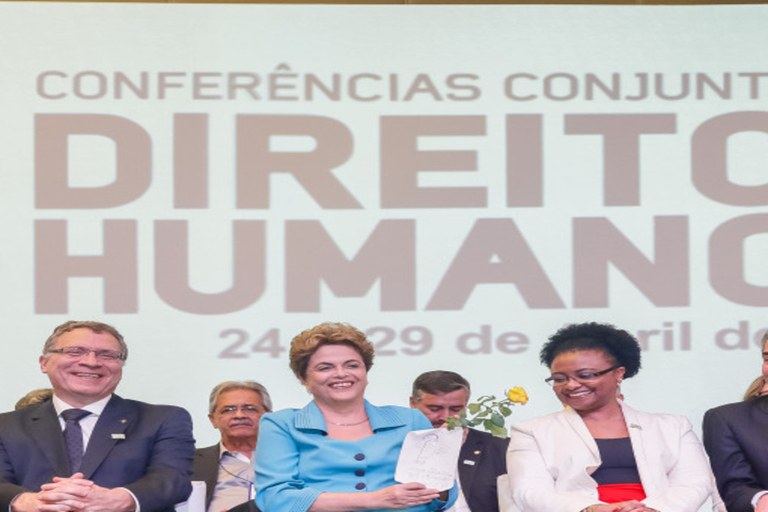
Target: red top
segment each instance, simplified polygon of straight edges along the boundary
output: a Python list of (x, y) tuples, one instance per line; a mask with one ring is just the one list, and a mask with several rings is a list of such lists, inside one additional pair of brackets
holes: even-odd
[(646, 497), (642, 484), (638, 483), (618, 483), (614, 484), (600, 484), (597, 488), (599, 496), (599, 500), (606, 503), (614, 503), (632, 500), (643, 501)]

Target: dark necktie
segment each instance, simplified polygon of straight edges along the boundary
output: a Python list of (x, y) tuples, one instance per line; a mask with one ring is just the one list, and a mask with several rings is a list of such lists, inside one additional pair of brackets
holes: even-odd
[(79, 471), (82, 461), (84, 451), (82, 430), (79, 421), (86, 416), (92, 414), (88, 411), (79, 409), (69, 409), (61, 412), (61, 416), (65, 421), (65, 427), (63, 432), (69, 458), (72, 473)]

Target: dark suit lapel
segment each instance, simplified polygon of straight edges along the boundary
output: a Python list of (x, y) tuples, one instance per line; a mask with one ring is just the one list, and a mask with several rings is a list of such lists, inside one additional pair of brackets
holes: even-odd
[(89, 440), (83, 459), (81, 469), (87, 479), (91, 478), (93, 474), (116, 444), (127, 438), (127, 431), (136, 420), (136, 413), (132, 408), (128, 407), (125, 401), (116, 395), (113, 395), (98, 420)]
[(754, 401), (755, 407), (763, 413), (768, 415), (768, 396), (761, 396), (753, 399)]
[(62, 428), (55, 410), (51, 401), (47, 401), (36, 409), (29, 417), (28, 422), (28, 426), (30, 434), (48, 459), (55, 475), (60, 476), (70, 476), (69, 462), (63, 438)]
[(220, 444), (216, 445), (198, 450), (196, 456), (201, 460), (196, 465), (200, 468), (201, 472), (196, 477), (201, 478), (206, 482), (206, 506), (209, 505), (218, 479), (219, 458), (220, 452)]
[(459, 478), (462, 491), (467, 502), (469, 502), (473, 482), (482, 454), (482, 445), (480, 436), (476, 435), (472, 429), (469, 429), (467, 436), (459, 455), (458, 468)]

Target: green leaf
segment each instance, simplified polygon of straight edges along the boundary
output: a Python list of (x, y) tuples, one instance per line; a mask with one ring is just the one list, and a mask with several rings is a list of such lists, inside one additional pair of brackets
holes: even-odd
[(496, 437), (503, 438), (507, 437), (507, 432), (506, 428), (494, 425), (489, 431), (490, 431), (490, 433)]
[(456, 425), (463, 427), (473, 427), (481, 425), (483, 429), (498, 437), (507, 437), (508, 433), (505, 424), (506, 418), (512, 414), (513, 408), (517, 403), (511, 401), (506, 391), (498, 400), (495, 395), (484, 395), (480, 397), (474, 402), (468, 404), (466, 409), (462, 412)]

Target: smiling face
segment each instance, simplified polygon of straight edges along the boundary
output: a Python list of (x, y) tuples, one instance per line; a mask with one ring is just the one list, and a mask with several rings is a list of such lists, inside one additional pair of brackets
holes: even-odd
[[(65, 354), (49, 352), (41, 356), (39, 361), (42, 372), (47, 374), (56, 395), (70, 405), (77, 407), (82, 407), (106, 397), (113, 393), (121, 379), (124, 361), (120, 360), (105, 361), (98, 358), (93, 351), (81, 357), (73, 357)], [(82, 347), (92, 350), (106, 350), (120, 352), (121, 348), (117, 340), (107, 332), (97, 333), (85, 328), (79, 328), (63, 333), (56, 341), (51, 349), (61, 349), (67, 347)]]
[(459, 416), (466, 407), (469, 399), (468, 393), (466, 389), (459, 389), (451, 392), (434, 394), (423, 392), (419, 393), (418, 397), (410, 397), (410, 407), (419, 409), (426, 416), (435, 428), (442, 427), (449, 416)]
[(312, 355), (309, 360), (305, 376), (302, 382), (318, 403), (328, 405), (361, 401), (367, 384), (367, 370), (359, 353), (349, 345), (343, 344), (327, 344), (319, 347)]
[(550, 368), (552, 375), (558, 374), (572, 377), (560, 385), (555, 384), (553, 388), (559, 400), (565, 405), (570, 407), (580, 413), (596, 411), (604, 407), (615, 405), (620, 382), (623, 377), (625, 370), (622, 366), (593, 378), (584, 378), (578, 379), (578, 377), (601, 372), (617, 364), (608, 354), (600, 350), (576, 350), (558, 354), (554, 359)]
[(213, 413), (209, 414), (209, 418), (214, 428), (220, 430), (222, 442), (226, 448), (231, 448), (236, 443), (241, 441), (256, 442), (258, 435), (259, 421), (262, 415), (266, 412), (261, 395), (252, 389), (233, 389), (222, 392), (219, 396)]

